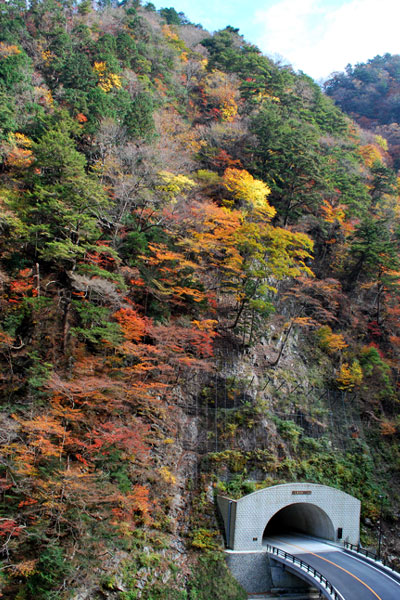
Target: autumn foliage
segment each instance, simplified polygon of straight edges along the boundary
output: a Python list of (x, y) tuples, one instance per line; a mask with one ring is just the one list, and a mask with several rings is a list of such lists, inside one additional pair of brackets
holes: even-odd
[[(134, 598), (166, 597), (165, 582), (144, 581), (150, 565), (160, 560), (174, 590), (185, 595), (189, 562), (173, 565), (174, 535), (193, 549), (217, 548), (216, 535), (200, 525), (189, 542), (189, 513), (198, 501), (201, 518), (215, 519), (202, 470), (220, 460), (227, 486), (244, 475), (248, 456), (259, 451), (264, 466), (275, 461), (283, 471), (291, 453), (281, 446), (275, 457), (273, 415), (275, 408), (306, 413), (310, 390), (320, 386), (310, 429), (331, 409), (322, 405), (326, 394), (346, 401), (351, 397), (383, 444), (396, 439), (400, 344), (399, 285), (400, 281), (399, 186), (383, 137), (359, 132), (308, 77), (273, 63), (231, 27), (210, 35), (171, 8), (157, 11), (150, 2), (80, 4), (33, 2), (25, 6), (12, 0), (0, 9), (0, 290), (1, 490), (0, 538), (6, 594), (19, 600), (65, 598), (68, 591), (92, 586)], [(119, 580), (102, 578), (102, 565), (135, 558), (143, 552), (133, 567), (119, 566), (136, 583), (119, 589)], [(293, 364), (301, 362), (313, 383), (296, 381), (302, 396), (290, 395)], [(286, 427), (296, 444), (302, 435), (297, 424)]]

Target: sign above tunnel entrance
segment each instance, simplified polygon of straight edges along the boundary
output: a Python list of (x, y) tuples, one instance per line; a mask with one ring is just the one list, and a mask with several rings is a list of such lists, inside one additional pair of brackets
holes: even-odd
[(359, 543), (360, 501), (349, 494), (328, 486), (308, 483), (290, 483), (263, 489), (236, 500), (221, 496), (217, 496), (217, 503), (224, 522), (226, 543), (227, 547), (236, 551), (256, 551), (262, 549), (262, 542), (265, 536), (291, 532), (301, 533), (329, 540), (334, 542), (345, 541), (355, 544)]

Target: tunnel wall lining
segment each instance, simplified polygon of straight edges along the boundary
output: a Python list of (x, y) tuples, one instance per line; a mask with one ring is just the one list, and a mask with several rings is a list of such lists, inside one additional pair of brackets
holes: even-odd
[(263, 489), (248, 495), (238, 500), (234, 500), (221, 496), (217, 496), (217, 503), (224, 522), (227, 543), (227, 547), (237, 551), (260, 551), (262, 547), (262, 540), (264, 531), (271, 518), (279, 511), (289, 505), (300, 503), (308, 503), (318, 507), (325, 512), (331, 521), (334, 529), (334, 541), (338, 541), (337, 533), (340, 527), (342, 531), (342, 540), (355, 544), (359, 543), (360, 501), (347, 493), (325, 485), (306, 483), (290, 483)]

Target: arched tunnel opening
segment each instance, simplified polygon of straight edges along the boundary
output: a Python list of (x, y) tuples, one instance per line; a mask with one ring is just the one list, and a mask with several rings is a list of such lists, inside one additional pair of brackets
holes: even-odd
[(287, 506), (278, 511), (270, 520), (264, 530), (263, 538), (271, 537), (284, 534), (301, 533), (315, 537), (321, 538), (334, 541), (335, 537), (335, 531), (331, 519), (322, 509), (315, 505), (307, 503), (296, 503)]

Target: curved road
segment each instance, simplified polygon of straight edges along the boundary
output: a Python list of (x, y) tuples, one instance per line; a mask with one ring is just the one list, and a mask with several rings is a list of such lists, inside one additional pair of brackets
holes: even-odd
[(342, 595), (347, 600), (400, 600), (400, 583), (387, 574), (366, 562), (345, 552), (340, 548), (301, 536), (287, 535), (265, 538), (262, 544), (270, 544), (298, 557), (322, 573), (329, 581)]

